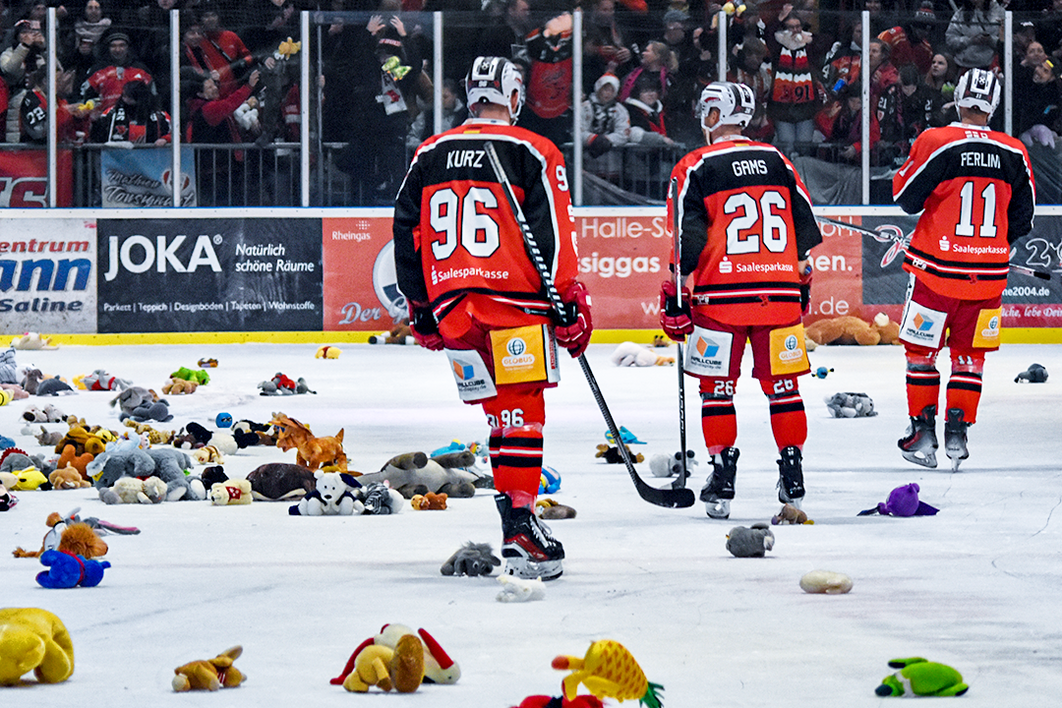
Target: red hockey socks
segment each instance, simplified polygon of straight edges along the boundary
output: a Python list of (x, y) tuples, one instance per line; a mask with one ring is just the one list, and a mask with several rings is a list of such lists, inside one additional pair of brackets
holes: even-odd
[[(513, 507), (533, 506), (540, 484), (542, 471), (543, 437), (541, 424), (533, 424), (513, 428), (493, 429), (491, 436), (491, 457), (496, 491), (508, 494), (513, 502)], [(497, 442), (497, 452), (495, 455), (495, 444)]]
[(703, 436), (710, 456), (718, 454), (727, 447), (733, 446), (736, 441), (737, 431), (736, 413), (732, 395), (714, 394), (702, 392), (702, 407), (701, 411)]
[[(805, 409), (795, 378), (775, 380), (761, 380), (761, 387), (768, 398), (772, 431), (779, 450), (792, 446), (801, 448), (807, 439), (807, 422)], [(783, 392), (776, 393), (777, 389)]]
[(964, 422), (971, 424), (976, 423), (976, 415), (982, 391), (982, 376), (985, 353), (981, 351), (972, 351), (958, 352), (953, 350), (951, 354), (952, 362), (952, 371), (946, 388), (946, 409), (959, 408), (964, 412)]
[(940, 375), (935, 365), (937, 352), (926, 350), (913, 350), (909, 347), (906, 352), (906, 384), (909, 415), (913, 417), (918, 417), (926, 407), (931, 406), (935, 409), (939, 401)]

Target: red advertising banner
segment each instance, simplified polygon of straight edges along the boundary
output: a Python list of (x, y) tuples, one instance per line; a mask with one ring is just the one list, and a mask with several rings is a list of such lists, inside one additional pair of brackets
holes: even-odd
[[(47, 191), (48, 160), (46, 150), (32, 150), (0, 151), (0, 208), (43, 208), (48, 206)], [(68, 207), (73, 205), (72, 180), (72, 153), (68, 150), (59, 150), (57, 158), (57, 207)]]
[[(595, 327), (602, 330), (659, 329), (659, 284), (669, 276), (671, 245), (665, 229), (666, 216), (662, 208), (579, 208), (575, 220), (581, 279), (592, 294)], [(900, 317), (908, 276), (901, 268), (902, 258), (893, 238), (909, 234), (916, 224), (916, 217), (848, 214), (825, 214), (830, 218), (882, 233), (878, 238), (835, 224), (820, 222), (823, 243), (812, 251), (811, 263), (815, 272), (811, 308), (805, 321), (850, 314), (870, 321), (880, 311), (897, 321)], [(395, 317), (405, 316), (405, 303), (395, 284), (389, 210), (379, 209), (363, 217), (329, 218), (323, 219), (325, 330), (382, 332), (390, 328)], [(1062, 327), (1062, 289), (1057, 278), (1048, 282), (1013, 273), (1004, 296), (1004, 327)], [(1011, 261), (1050, 271), (1062, 257), (1062, 217), (1051, 214), (1037, 217), (1034, 233), (1016, 245)]]

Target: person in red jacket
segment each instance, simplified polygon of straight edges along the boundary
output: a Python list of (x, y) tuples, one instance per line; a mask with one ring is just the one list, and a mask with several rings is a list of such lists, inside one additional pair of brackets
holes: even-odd
[(154, 92), (152, 75), (144, 64), (134, 59), (130, 49), (130, 36), (123, 32), (112, 32), (104, 41), (106, 56), (89, 71), (88, 77), (81, 88), (81, 103), (94, 99), (96, 115), (107, 111), (117, 103), (126, 84), (132, 82), (140, 82), (148, 86)]
[[(579, 280), (574, 224), (563, 156), (550, 140), (514, 125), (524, 101), (523, 81), (515, 64), (501, 57), (477, 57), (465, 82), (471, 118), (462, 125), (428, 139), (417, 149), (395, 204), (393, 232), (398, 286), (408, 302), (412, 334), (421, 346), (447, 352), (462, 401), (482, 406), (491, 429), (489, 447), (503, 538), (502, 553), (508, 574), (550, 580), (561, 576), (564, 548), (533, 513), (542, 473), (543, 427), (545, 420), (544, 391), (558, 382), (556, 343), (579, 357), (588, 345), (592, 329), (589, 294)], [(516, 195), (544, 267), (549, 273), (564, 304), (575, 313), (573, 324), (552, 327), (554, 312), (539, 271), (526, 248), (520, 225), (485, 151), (491, 143)]]
[[(807, 420), (796, 377), (809, 372), (801, 315), (807, 309), (810, 296), (809, 250), (822, 242), (806, 187), (789, 161), (776, 147), (751, 141), (741, 134), (755, 113), (755, 97), (747, 85), (716, 81), (705, 88), (699, 100), (701, 126), (708, 144), (683, 157), (671, 173), (677, 184), (677, 198), (669, 194), (667, 225), (677, 224), (681, 253), (680, 263), (672, 262), (672, 272), (678, 272), (682, 296), (672, 279), (662, 283), (660, 321), (667, 335), (678, 342), (690, 335), (683, 371), (699, 379), (702, 402), (702, 431), (714, 470), (699, 493), (709, 517), (723, 520), (729, 516), (739, 454), (734, 396), (746, 343), (752, 343), (753, 372), (769, 402), (771, 426), (779, 453), (778, 500), (799, 507), (805, 495), (801, 451), (807, 435)], [(682, 283), (692, 278), (692, 293)]]
[(900, 338), (906, 349), (906, 382), (910, 425), (898, 444), (904, 459), (926, 467), (936, 467), (937, 440), (935, 426), (941, 378), (935, 364), (938, 353), (946, 345), (950, 350), (952, 369), (946, 392), (945, 449), (954, 470), (967, 456), (967, 428), (975, 422), (981, 393), (985, 353), (999, 348), (1002, 294), (1008, 281), (1010, 246), (1031, 231), (1035, 202), (1035, 186), (1029, 155), (1020, 140), (986, 127), (1000, 99), (1000, 82), (991, 71), (973, 68), (960, 78), (954, 94), (960, 122), (923, 132), (913, 143), (907, 160), (893, 178), (894, 201), (909, 214), (921, 213), (902, 263), (911, 279), (900, 327)]

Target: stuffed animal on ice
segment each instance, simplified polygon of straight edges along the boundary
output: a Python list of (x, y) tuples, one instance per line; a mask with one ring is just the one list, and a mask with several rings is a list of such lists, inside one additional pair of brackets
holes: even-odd
[(726, 548), (736, 557), (764, 557), (766, 552), (773, 548), (774, 536), (768, 525), (762, 522), (753, 524), (751, 528), (743, 527), (734, 527), (727, 536)]
[(162, 387), (162, 393), (169, 395), (180, 395), (191, 394), (195, 392), (199, 384), (197, 382), (174, 377)]
[[(597, 444), (595, 458), (603, 458), (607, 464), (624, 464), (623, 456), (618, 446), (612, 446), (605, 444)], [(635, 453), (630, 450), (629, 446), (625, 446), (630, 457), (633, 463), (642, 463), (645, 458), (643, 453)]]
[(576, 699), (579, 683), (583, 684), (597, 698), (614, 698), (619, 701), (633, 699), (650, 708), (660, 708), (661, 700), (658, 694), (663, 690), (663, 686), (648, 681), (644, 673), (631, 653), (621, 644), (613, 640), (599, 640), (592, 643), (583, 658), (564, 655), (554, 657), (552, 667), (559, 670), (573, 670), (562, 682), (564, 697), (570, 701)]
[(322, 515), (350, 515), (363, 513), (364, 505), (355, 497), (354, 490), (362, 486), (354, 476), (343, 472), (323, 472), (319, 470), (314, 473), (316, 481), (315, 489), (300, 500), (298, 504), (289, 507), (289, 515), (317, 516)]
[(1048, 373), (1045, 367), (1039, 364), (1035, 363), (1029, 366), (1026, 371), (1019, 373), (1014, 380), (1015, 383), (1026, 381), (1032, 383), (1042, 383), (1047, 381), (1048, 377)]
[(544, 520), (556, 520), (574, 518), (577, 516), (576, 510), (570, 506), (564, 505), (550, 498), (539, 498), (535, 503), (534, 511), (537, 517)]
[(445, 493), (437, 494), (429, 492), (425, 494), (415, 494), (410, 501), (412, 507), (416, 510), (445, 510), (447, 507), (447, 496)]
[(0, 613), (0, 686), (15, 686), (21, 683), (23, 675), (32, 671), (38, 682), (45, 684), (60, 683), (69, 678), (74, 671), (74, 654), (72, 641), (62, 621), (53, 613), (37, 608), (1, 608)]
[(253, 498), (257, 500), (274, 501), (280, 501), (298, 497), (302, 497), (314, 490), (316, 486), (316, 480), (314, 472), (303, 466), (285, 463), (267, 463), (256, 468), (247, 475), (247, 479), (250, 483)]
[(920, 486), (915, 482), (892, 489), (886, 502), (879, 503), (876, 507), (859, 512), (857, 516), (864, 516), (877, 514), (900, 517), (931, 515), (937, 514), (939, 509), (927, 504), (919, 499)]
[(43, 396), (51, 396), (71, 394), (77, 393), (70, 385), (58, 377), (47, 377), (38, 369), (30, 369), (26, 374), (20, 385), (26, 391), (32, 395)]
[(137, 503), (144, 504), (155, 504), (160, 503), (166, 498), (167, 484), (158, 477), (152, 476), (142, 480), (135, 477), (120, 477), (112, 486), (99, 489), (99, 499), (108, 505)]
[(12, 553), (15, 558), (39, 557), (48, 550), (57, 550), (91, 559), (104, 556), (108, 551), (108, 546), (88, 523), (72, 521), (73, 514), (64, 517), (56, 512), (52, 512), (45, 521), (50, 530), (45, 534), (39, 551), (27, 551), (18, 546)]
[(205, 357), (198, 360), (197, 365), (202, 368), (218, 368), (218, 360), (214, 358)]
[[(682, 452), (678, 451), (671, 456), (659, 455), (654, 455), (650, 460), (650, 470), (654, 477), (665, 477), (678, 476), (682, 470)], [(689, 448), (686, 452), (686, 460), (685, 464), (687, 478), (692, 474), (692, 468), (698, 465), (699, 461), (695, 459), (695, 451)]]
[(220, 455), (229, 455), (236, 454), (240, 448), (239, 444), (233, 434), (227, 431), (219, 430), (211, 430), (194, 421), (190, 421), (175, 438), (173, 446), (185, 449), (196, 449), (212, 445)]
[(53, 405), (49, 404), (42, 409), (35, 406), (28, 406), (22, 415), (23, 419), (29, 422), (44, 423), (55, 423), (64, 422), (67, 417), (64, 413)]
[(220, 689), (237, 687), (246, 680), (246, 675), (232, 665), (242, 653), (242, 647), (237, 645), (208, 660), (197, 660), (178, 667), (174, 671), (175, 675), (171, 683), (174, 691), (181, 692), (196, 690), (216, 691)]
[(95, 587), (102, 581), (105, 569), (112, 565), (107, 561), (98, 561), (63, 551), (59, 550), (48, 550), (41, 554), (40, 559), (41, 564), (47, 566), (48, 570), (39, 572), (36, 577), (37, 583), (43, 587), (53, 589), (59, 588), (88, 587)]
[(893, 344), (899, 342), (899, 325), (891, 320), (885, 313), (878, 313), (871, 322), (850, 315), (821, 319), (805, 326), (805, 337), (818, 345), (834, 344), (871, 346), (881, 344)]
[(846, 594), (853, 588), (853, 582), (850, 577), (842, 573), (824, 570), (812, 570), (801, 577), (799, 584), (802, 590), (810, 594)]
[(89, 374), (75, 377), (74, 382), (78, 389), (90, 391), (112, 391), (125, 389), (133, 386), (130, 381), (118, 378), (111, 375), (102, 369), (98, 369)]
[(347, 470), (347, 458), (343, 449), (343, 428), (335, 436), (315, 437), (308, 426), (282, 413), (275, 413), (269, 424), (275, 426), (278, 432), (277, 447), (283, 451), (297, 449), (296, 463), (313, 470), (326, 466), (334, 466), (342, 470)]
[(474, 577), (491, 575), (495, 567), (500, 566), (501, 560), (493, 554), (493, 550), (490, 544), (468, 541), (450, 556), (440, 569), (441, 575), (452, 576), (465, 576)]
[(0, 353), (0, 383), (14, 384), (19, 383), (15, 353), (15, 349), (11, 347)]
[(397, 649), (399, 641), (406, 636), (418, 636), (421, 642), (424, 683), (449, 684), (457, 683), (461, 675), (460, 666), (450, 658), (433, 636), (423, 629), (413, 630), (405, 625), (389, 623), (382, 626), (380, 633), (363, 641), (352, 653), (340, 676), (330, 680), (331, 685), (344, 684), (354, 670), (358, 656), (369, 646), (382, 646), (393, 651)]
[(361, 475), (358, 480), (364, 485), (386, 481), (406, 499), (412, 499), (415, 494), (444, 493), (453, 498), (468, 498), (473, 496), (477, 488), (493, 488), (493, 477), (472, 471), (476, 456), (471, 451), (466, 450), (461, 452), (447, 453), (431, 458), (422, 452), (411, 452), (395, 456), (384, 465), (380, 472)]
[(91, 453), (87, 452), (77, 455), (75, 445), (65, 444), (57, 462), (57, 467), (72, 467), (78, 470), (84, 479), (89, 480), (87, 472), (88, 464), (92, 462), (96, 456)]
[(159, 399), (152, 390), (137, 386), (132, 386), (123, 390), (113, 399), (108, 403), (112, 407), (118, 406), (120, 410), (127, 417), (134, 411), (146, 404), (150, 405)]
[(920, 657), (893, 659), (888, 663), (889, 667), (901, 670), (884, 678), (874, 692), (880, 697), (912, 695), (917, 696), (961, 696), (969, 690), (958, 671), (947, 665), (929, 661)]
[(118, 420), (123, 421), (127, 419), (131, 419), (136, 422), (145, 423), (152, 420), (160, 422), (167, 422), (173, 419), (174, 416), (169, 412), (168, 402), (163, 399), (150, 403), (144, 403), (134, 409), (130, 413), (121, 413)]
[(823, 398), (832, 417), (837, 418), (872, 417), (877, 415), (872, 399), (865, 393), (838, 392), (829, 397)]
[(379, 644), (372, 644), (364, 647), (353, 659), (353, 669), (341, 683), (348, 692), (367, 692), (371, 687), (376, 686), (387, 692), (393, 689), (401, 693), (410, 693), (416, 691), (424, 680), (424, 668), (423, 645), (420, 639), (414, 634), (406, 634), (399, 639), (393, 648)]
[(231, 479), (220, 483), (212, 484), (210, 491), (210, 498), (213, 505), (236, 505), (251, 504), (253, 497), (250, 483), (245, 479)]
[(84, 478), (79, 470), (74, 467), (68, 465), (57, 469), (49, 474), (48, 479), (54, 490), (61, 490), (78, 489), (92, 486), (91, 482)]
[(193, 381), (199, 385), (205, 385), (209, 384), (210, 378), (209, 374), (203, 369), (195, 370), (185, 367), (180, 367), (177, 371), (173, 372), (169, 375), (171, 379), (174, 378), (183, 379), (189, 381)]
[(405, 500), (400, 493), (390, 488), (386, 482), (378, 482), (365, 485), (355, 491), (355, 495), (364, 507), (362, 513), (368, 515), (386, 515), (399, 513), (405, 505)]
[(17, 505), (18, 501), (17, 497), (8, 491), (5, 484), (0, 483), (0, 512), (7, 511)]
[(59, 347), (52, 343), (51, 337), (44, 337), (40, 334), (35, 332), (27, 332), (22, 335), (16, 336), (12, 339), (10, 346), (12, 349), (28, 351), (51, 350), (55, 350)]
[(518, 705), (511, 708), (604, 708), (603, 702), (594, 695), (578, 695), (571, 701), (562, 695), (558, 697), (543, 695), (533, 695), (525, 698)]
[(675, 361), (674, 357), (661, 356), (654, 353), (651, 349), (633, 342), (627, 341), (620, 343), (610, 356), (610, 360), (615, 366), (628, 367), (669, 366), (674, 365)]
[(127, 477), (146, 478), (153, 475), (165, 482), (167, 488), (165, 501), (206, 499), (206, 491), (200, 478), (184, 474), (186, 470), (192, 469), (193, 463), (187, 454), (175, 448), (165, 447), (142, 450), (134, 440), (123, 440), (109, 445), (105, 451), (96, 457), (87, 469), (89, 475), (96, 479), (94, 486), (98, 489), (113, 487), (118, 478)]
[(310, 389), (307, 383), (303, 377), (293, 380), (289, 377), (279, 372), (271, 379), (259, 383), (260, 395), (265, 396), (290, 395), (311, 393), (316, 395), (316, 391)]
[(498, 577), (498, 582), (502, 587), (495, 599), (500, 602), (525, 602), (545, 599), (545, 584), (541, 578), (526, 579), (521, 577), (504, 574)]
[(338, 347), (326, 345), (319, 347), (315, 354), (315, 358), (322, 359), (338, 359), (342, 352)]
[(784, 504), (780, 512), (772, 517), (771, 522), (772, 525), (811, 525), (815, 522), (810, 520), (804, 511), (790, 504)]

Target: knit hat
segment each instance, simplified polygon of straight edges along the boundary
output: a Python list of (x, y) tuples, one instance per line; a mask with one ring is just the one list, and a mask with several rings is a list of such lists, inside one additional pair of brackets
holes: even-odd
[(124, 41), (128, 44), (131, 43), (130, 37), (127, 33), (118, 31), (112, 33), (108, 36), (106, 41), (108, 45), (116, 41)]
[(923, 2), (914, 15), (914, 19), (916, 23), (934, 23), (936, 18), (932, 2)]
[(619, 79), (614, 75), (610, 73), (605, 73), (594, 83), (594, 93), (596, 94), (600, 89), (602, 87), (606, 85), (612, 85), (614, 89), (618, 92), (620, 85)]
[(687, 21), (689, 16), (681, 10), (675, 9), (670, 9), (663, 15), (663, 21), (664, 25), (675, 23), (681, 23)]
[(395, 55), (402, 55), (402, 44), (399, 40), (389, 37), (381, 37), (378, 42), (376, 50), (378, 54)]

